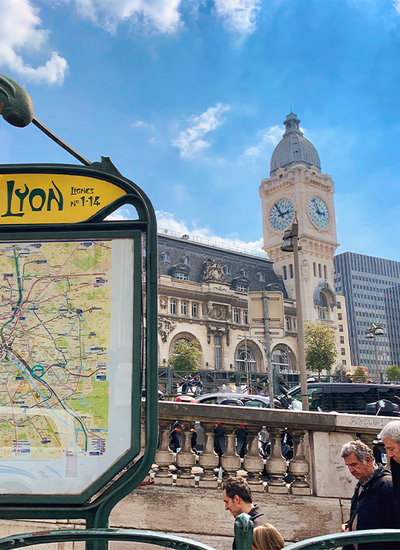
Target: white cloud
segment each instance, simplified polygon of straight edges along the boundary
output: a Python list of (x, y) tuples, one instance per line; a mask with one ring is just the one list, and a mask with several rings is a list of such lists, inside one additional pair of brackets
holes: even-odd
[(227, 29), (242, 35), (251, 34), (256, 28), (257, 18), (261, 8), (261, 0), (214, 0), (215, 10), (217, 16), (221, 17)]
[(266, 256), (262, 249), (262, 237), (255, 241), (246, 242), (236, 237), (221, 237), (216, 235), (210, 228), (204, 227), (198, 227), (194, 224), (189, 225), (184, 221), (175, 219), (173, 214), (165, 211), (157, 211), (156, 214), (159, 232), (164, 231), (167, 233), (174, 234), (176, 236), (189, 235), (194, 240), (205, 241), (211, 244), (222, 247), (249, 253), (262, 254), (265, 258)]
[(271, 148), (276, 146), (281, 139), (285, 128), (276, 125), (271, 127), (263, 132), (261, 138), (257, 144), (247, 148), (244, 152), (244, 155), (248, 156), (255, 157), (265, 156)]
[(154, 124), (142, 120), (138, 120), (134, 122), (133, 122), (131, 126), (137, 128), (151, 129), (150, 130), (154, 129)]
[(168, 34), (173, 33), (180, 29), (183, 25), (179, 11), (181, 0), (72, 0), (75, 4), (78, 13), (83, 17), (112, 33), (115, 32), (119, 24), (125, 22), (130, 22), (141, 27), (147, 31), (155, 31)]
[(200, 115), (190, 119), (190, 127), (184, 131), (176, 138), (172, 140), (172, 144), (179, 149), (181, 158), (191, 158), (204, 149), (211, 145), (204, 138), (207, 134), (220, 126), (224, 122), (223, 114), (231, 108), (229, 106), (219, 103), (214, 106), (208, 108), (205, 112)]
[(67, 61), (56, 52), (52, 52), (48, 61), (43, 65), (35, 68), (28, 64), (22, 54), (30, 52), (41, 53), (47, 50), (49, 31), (41, 28), (41, 21), (38, 15), (38, 10), (33, 7), (29, 0), (0, 0), (0, 34), (1, 38), (0, 47), (0, 67), (5, 67), (30, 81), (54, 84), (63, 82), (68, 67)]
[(393, 0), (393, 4), (396, 11), (400, 16), (400, 0)]

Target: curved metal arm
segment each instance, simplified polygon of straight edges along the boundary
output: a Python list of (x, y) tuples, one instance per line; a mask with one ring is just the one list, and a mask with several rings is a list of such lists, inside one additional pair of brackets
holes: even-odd
[(107, 541), (111, 540), (137, 542), (156, 545), (179, 550), (214, 550), (213, 548), (205, 544), (181, 537), (177, 536), (173, 536), (165, 533), (156, 533), (151, 531), (124, 529), (79, 529), (77, 530), (62, 530), (22, 534), (15, 535), (0, 539), (0, 550), (6, 550), (35, 545), (65, 542), (86, 541)]
[(351, 545), (357, 543), (396, 542), (394, 541), (400, 542), (400, 529), (378, 529), (376, 530), (367, 530), (332, 534), (311, 538), (285, 547), (285, 550), (328, 550), (337, 548), (348, 544)]

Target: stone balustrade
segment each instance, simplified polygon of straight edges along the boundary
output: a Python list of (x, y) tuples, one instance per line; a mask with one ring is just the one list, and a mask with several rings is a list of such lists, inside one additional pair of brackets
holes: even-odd
[[(340, 456), (341, 446), (349, 440), (359, 438), (371, 446), (377, 434), (390, 419), (383, 417), (295, 411), (246, 407), (234, 407), (187, 403), (161, 402), (159, 410), (159, 445), (152, 474), (155, 484), (207, 488), (218, 488), (218, 471), (231, 475), (245, 475), (253, 491), (276, 494), (309, 495), (328, 497), (349, 498), (353, 492), (354, 482)], [(243, 424), (247, 431), (247, 451), (242, 460), (236, 452), (236, 430)], [(225, 432), (225, 451), (220, 457), (214, 450), (214, 429), (219, 423)], [(179, 451), (175, 453), (170, 449), (171, 427), (175, 421), (179, 422), (181, 443)], [(266, 428), (271, 446), (268, 458), (262, 458), (259, 448), (259, 433)], [(293, 457), (289, 460), (282, 456), (281, 447), (282, 436), (287, 432), (292, 437)], [(194, 428), (202, 434), (201, 453), (192, 449), (192, 436)]]

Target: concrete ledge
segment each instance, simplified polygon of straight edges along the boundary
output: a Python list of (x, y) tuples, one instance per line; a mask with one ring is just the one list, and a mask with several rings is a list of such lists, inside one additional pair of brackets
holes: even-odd
[[(184, 536), (192, 536), (197, 539), (197, 535), (205, 536), (204, 541), (212, 545), (216, 537), (233, 537), (233, 518), (229, 512), (225, 511), (220, 490), (202, 488), (164, 487), (151, 485), (138, 489), (118, 504), (111, 515), (111, 523), (112, 527), (147, 529), (164, 532), (178, 533)], [(263, 510), (266, 522), (272, 523), (284, 536), (285, 541), (295, 542), (307, 538), (340, 531), (341, 523), (348, 518), (349, 501), (336, 498), (307, 497), (291, 495), (275, 495), (268, 493), (254, 494), (254, 500)]]

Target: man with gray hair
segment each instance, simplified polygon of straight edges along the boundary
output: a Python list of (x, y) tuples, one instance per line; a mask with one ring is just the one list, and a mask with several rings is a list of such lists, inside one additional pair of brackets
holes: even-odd
[[(372, 450), (365, 444), (357, 439), (342, 446), (341, 455), (350, 472), (358, 481), (351, 501), (350, 518), (342, 527), (342, 531), (351, 531), (371, 529), (382, 529), (397, 528), (391, 473), (382, 466), (377, 466), (374, 459)], [(357, 550), (376, 550), (376, 544), (356, 544), (342, 547), (347, 550), (353, 549)], [(393, 543), (379, 543), (379, 550), (393, 549), (397, 546)]]
[(378, 435), (378, 438), (384, 442), (388, 458), (390, 459), (390, 468), (392, 473), (393, 485), (397, 507), (397, 511), (399, 518), (399, 526), (400, 524), (400, 421), (396, 420), (388, 423)]

